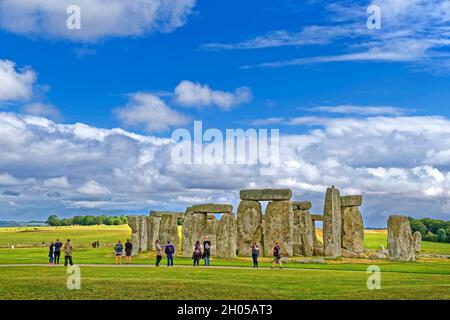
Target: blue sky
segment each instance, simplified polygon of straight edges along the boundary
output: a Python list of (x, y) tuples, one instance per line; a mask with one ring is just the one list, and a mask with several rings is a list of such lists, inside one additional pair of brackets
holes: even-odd
[[(231, 202), (236, 206), (238, 189), (250, 187), (291, 187), (298, 199), (314, 201), (314, 212), (321, 213), (325, 187), (335, 183), (345, 193), (365, 194), (364, 215), (370, 226), (383, 226), (390, 213), (448, 218), (450, 192), (450, 128), (450, 63), (448, 59), (450, 40), (450, 1), (388, 0), (360, 1), (235, 1), (157, 0), (120, 2), (114, 1), (69, 1), (38, 0), (31, 4), (22, 1), (0, 0), (0, 106), (3, 138), (0, 142), (5, 153), (0, 162), (0, 219), (44, 218), (51, 213), (68, 216), (80, 213), (139, 212), (160, 208), (181, 210), (194, 202)], [(282, 171), (271, 177), (261, 177), (255, 167), (177, 168), (167, 164), (166, 141), (177, 127), (192, 128), (192, 120), (201, 120), (206, 128), (277, 128), (282, 136)], [(68, 15), (65, 10), (69, 4), (78, 4), (81, 10), (81, 30), (69, 30), (64, 26)], [(372, 3), (381, 9), (381, 30), (369, 30), (366, 25), (368, 7)]]

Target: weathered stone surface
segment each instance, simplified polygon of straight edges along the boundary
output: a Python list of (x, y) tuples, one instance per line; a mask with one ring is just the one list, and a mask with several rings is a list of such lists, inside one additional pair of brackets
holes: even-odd
[(336, 257), (341, 256), (341, 239), (342, 219), (341, 215), (340, 194), (338, 189), (333, 186), (332, 188), (328, 188), (326, 194), (324, 210), (323, 235), (324, 243), (324, 250), (325, 256)]
[[(211, 246), (210, 250), (211, 256), (216, 256), (217, 250), (217, 233), (219, 221), (215, 219), (215, 215), (209, 215), (208, 213), (207, 217), (206, 228), (205, 236), (207, 236), (211, 242)], [(202, 245), (203, 243), (203, 238), (201, 241)]]
[(389, 259), (393, 261), (402, 261), (406, 262), (411, 261), (415, 261), (414, 241), (411, 230), (409, 221), (406, 216), (396, 216), (394, 215), (389, 217), (388, 222), (388, 243)]
[(292, 197), (292, 191), (289, 189), (247, 189), (240, 191), (240, 199), (243, 200), (265, 201), (284, 200), (290, 200)]
[(307, 201), (302, 201), (304, 202), (292, 202), (293, 210), (309, 210), (313, 207), (312, 206), (311, 202)]
[(155, 250), (155, 243), (157, 239), (159, 239), (160, 218), (155, 216), (148, 216), (150, 217), (146, 217), (147, 223), (147, 246), (149, 250)]
[(237, 245), (237, 228), (236, 221), (235, 217), (233, 213), (223, 213), (222, 217), (218, 223), (216, 230), (217, 248), (217, 257), (226, 258), (232, 258), (236, 257)]
[(238, 248), (238, 254), (241, 256), (251, 256), (251, 246), (253, 242), (257, 242), (262, 250), (263, 245), (262, 236), (262, 214), (261, 205), (258, 201), (242, 200), (239, 205), (237, 212), (237, 226)]
[(364, 252), (364, 226), (362, 216), (357, 206), (351, 206), (345, 207), (341, 206), (342, 220), (342, 248), (357, 253)]
[(207, 217), (206, 213), (190, 213), (186, 214), (182, 229), (182, 256), (191, 256), (192, 252), (192, 248), (197, 240), (203, 241), (203, 236), (205, 235), (207, 227)]
[(348, 196), (342, 196), (340, 200), (341, 204), (342, 207), (361, 206), (362, 204), (362, 195), (352, 195)]
[(312, 222), (311, 216), (308, 210), (293, 210), (293, 255), (312, 256), (313, 252), (314, 242)]
[(133, 247), (132, 254), (133, 256), (137, 254), (139, 252), (140, 244), (140, 232), (139, 234), (140, 229), (140, 225), (139, 220), (140, 222), (139, 216), (128, 216), (127, 219), (132, 232), (130, 241), (131, 241)]
[(313, 255), (316, 256), (322, 256), (326, 255), (324, 253), (324, 248), (322, 247), (314, 247), (313, 251)]
[(155, 216), (160, 217), (167, 214), (174, 215), (178, 217), (183, 216), (184, 214), (183, 212), (169, 211), (162, 211), (152, 210), (149, 212), (149, 216)]
[(267, 206), (265, 215), (264, 236), (264, 251), (266, 256), (272, 256), (272, 249), (275, 241), (279, 241), (282, 252), (284, 256), (293, 256), (293, 213), (291, 201), (272, 201)]
[(207, 218), (208, 220), (212, 220), (216, 219), (216, 218), (215, 214), (209, 213), (207, 214)]
[(192, 212), (205, 213), (228, 213), (233, 211), (233, 206), (228, 204), (201, 204), (199, 205), (193, 205), (191, 208)]
[(313, 221), (323, 221), (323, 215), (315, 214), (311, 214), (311, 217)]
[(178, 221), (179, 213), (162, 213), (160, 218), (159, 235), (160, 242), (165, 245), (169, 239), (174, 246), (177, 251), (178, 249), (179, 242), (178, 227)]
[(342, 249), (342, 257), (349, 258), (355, 258), (357, 257), (357, 253), (354, 252), (346, 249)]
[(418, 231), (417, 231), (413, 233), (413, 237), (414, 247), (415, 253), (419, 253), (421, 249), (421, 245), (422, 237), (421, 233)]
[(147, 217), (145, 216), (138, 216), (139, 218), (139, 232), (140, 240), (139, 247), (139, 251), (146, 251), (148, 250), (147, 243), (148, 243), (147, 236)]

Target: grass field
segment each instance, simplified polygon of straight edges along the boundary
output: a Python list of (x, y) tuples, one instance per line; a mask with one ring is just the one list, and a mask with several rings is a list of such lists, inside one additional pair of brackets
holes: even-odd
[[(113, 246), (119, 239), (124, 240), (130, 236), (129, 226), (95, 226), (93, 227), (74, 227), (0, 228), (0, 264), (42, 264), (47, 262), (47, 246), (42, 244), (52, 240), (70, 238), (75, 246), (74, 261), (78, 264), (96, 264), (104, 267), (82, 266), (82, 290), (67, 290), (66, 285), (67, 275), (63, 267), (25, 266), (21, 267), (5, 266), (0, 267), (0, 299), (55, 299), (60, 298), (83, 299), (450, 299), (450, 259), (425, 259), (412, 263), (395, 263), (384, 260), (346, 259), (326, 260), (326, 264), (307, 263), (301, 264), (291, 262), (285, 265), (285, 270), (251, 269), (251, 259), (243, 257), (229, 260), (213, 259), (212, 264), (221, 268), (191, 268), (192, 259), (176, 257), (175, 262), (178, 267), (173, 269), (152, 267), (155, 258), (153, 252), (142, 253), (133, 259), (133, 263), (148, 266), (130, 267), (112, 267), (107, 265), (114, 262)], [(382, 273), (382, 290), (367, 290), (367, 267), (374, 264), (380, 266)], [(367, 230), (365, 237), (366, 247), (370, 249), (378, 249), (381, 243), (386, 246), (386, 230)], [(450, 244), (422, 242), (423, 253), (450, 254)], [(270, 267), (270, 258), (261, 258), (260, 267)], [(96, 249), (91, 248), (91, 243), (99, 239), (102, 248)]]

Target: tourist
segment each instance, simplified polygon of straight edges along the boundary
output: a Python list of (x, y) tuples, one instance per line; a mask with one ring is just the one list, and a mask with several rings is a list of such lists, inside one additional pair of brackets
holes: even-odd
[(204, 237), (203, 248), (204, 248), (203, 252), (204, 266), (210, 266), (210, 258), (211, 252), (210, 254), (211, 245), (211, 241), (210, 241), (208, 236), (206, 236)]
[(49, 246), (49, 264), (53, 264), (54, 262), (54, 244), (52, 241)]
[(173, 263), (174, 258), (175, 248), (173, 244), (172, 245), (169, 239), (167, 242), (167, 244), (165, 247), (165, 252), (167, 259), (167, 266), (173, 266), (174, 262)]
[(115, 259), (116, 265), (119, 264), (121, 265), (122, 263), (123, 249), (123, 245), (120, 239), (117, 244), (116, 244), (114, 248), (115, 252)]
[(281, 248), (279, 244), (279, 241), (275, 241), (273, 249), (273, 258), (272, 269), (274, 269), (275, 265), (278, 264), (280, 265), (280, 269), (282, 269), (283, 268), (281, 260), (282, 256)]
[(193, 262), (193, 266), (199, 266), (199, 262), (201, 258), (202, 254), (202, 248), (198, 239), (193, 247), (193, 257), (192, 255)]
[(132, 252), (133, 247), (132, 244), (128, 238), (125, 244), (125, 248), (126, 260), (127, 264), (131, 264), (131, 260)]
[(64, 266), (68, 266), (67, 265), (69, 262), (72, 267), (73, 263), (72, 256), (73, 251), (73, 247), (70, 241), (70, 239), (67, 239), (67, 242), (64, 244), (63, 249), (63, 250), (65, 254), (65, 261)]
[(62, 245), (63, 246), (62, 242), (59, 241), (59, 239), (56, 239), (56, 241), (54, 245), (54, 262), (55, 264), (59, 264), (61, 249)]
[(258, 268), (258, 259), (260, 251), (260, 249), (257, 243), (255, 242), (254, 241), (251, 247), (251, 250), (253, 262), (253, 268)]
[(162, 248), (160, 244), (158, 238), (155, 242), (156, 258), (156, 266), (158, 267), (162, 259)]

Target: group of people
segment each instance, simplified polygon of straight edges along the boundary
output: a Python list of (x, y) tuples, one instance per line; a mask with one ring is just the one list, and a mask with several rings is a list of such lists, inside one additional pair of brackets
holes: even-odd
[[(68, 264), (73, 265), (72, 252), (73, 254), (73, 247), (69, 238), (64, 245), (57, 239), (55, 243), (51, 242), (49, 246), (49, 264), (59, 264), (61, 249), (64, 253), (65, 260), (64, 265), (67, 266)], [(208, 236), (205, 236), (202, 245), (198, 239), (192, 249), (193, 266), (199, 266), (202, 258), (204, 261), (204, 266), (210, 266), (211, 252), (211, 242)], [(128, 238), (124, 245), (120, 239), (114, 247), (115, 259), (116, 265), (122, 264), (122, 257), (125, 256), (126, 262), (127, 264), (131, 264), (133, 246)], [(273, 255), (272, 270), (278, 264), (282, 269), (282, 253), (279, 241), (275, 241), (272, 250)], [(167, 258), (167, 266), (170, 267), (174, 265), (175, 246), (168, 240), (166, 245), (164, 247), (164, 252)], [(260, 253), (260, 248), (256, 242), (252, 242), (251, 251), (253, 262), (253, 268), (259, 268), (258, 260)], [(155, 243), (156, 259), (156, 266), (159, 267), (163, 254), (163, 247), (158, 239)]]
[(72, 255), (73, 253), (73, 247), (70, 241), (70, 239), (67, 239), (66, 243), (64, 244), (57, 239), (56, 238), (56, 242), (51, 242), (49, 246), (49, 264), (59, 264), (60, 260), (61, 253), (61, 249), (64, 253), (65, 260), (64, 264), (66, 267), (69, 263), (72, 267), (73, 263)]

